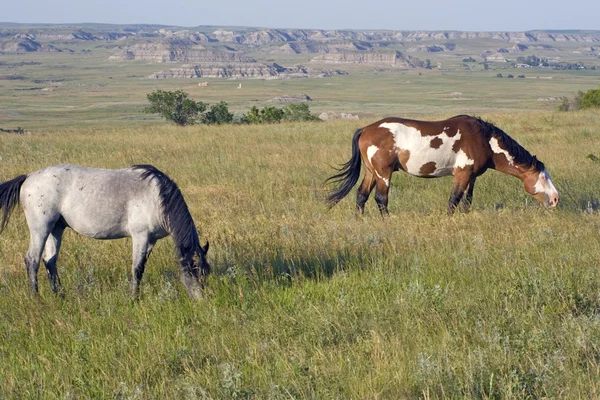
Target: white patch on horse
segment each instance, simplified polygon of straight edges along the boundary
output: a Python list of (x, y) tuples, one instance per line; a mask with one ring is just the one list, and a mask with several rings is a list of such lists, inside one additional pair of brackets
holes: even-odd
[[(457, 162), (457, 158), (458, 154), (453, 151), (453, 144), (461, 138), (461, 134), (458, 130), (455, 135), (451, 137), (444, 131), (437, 135), (431, 136), (423, 135), (418, 129), (399, 123), (383, 123), (378, 127), (388, 129), (394, 138), (396, 152), (404, 150), (410, 152), (410, 156), (407, 162), (406, 168), (406, 172), (416, 176), (425, 176), (420, 173), (421, 166), (431, 162), (435, 162), (436, 170), (426, 176), (436, 177), (452, 175)], [(440, 146), (436, 148), (431, 148), (431, 141), (436, 138), (440, 138), (442, 142)], [(462, 163), (474, 162), (467, 157)]]
[(505, 157), (510, 165), (514, 165), (514, 160), (512, 156), (508, 151), (501, 148), (497, 139), (498, 138), (492, 137), (489, 142), (491, 147), (492, 151), (497, 154), (504, 154)]
[(373, 166), (373, 170), (377, 176), (378, 177), (384, 181), (387, 187), (388, 186), (389, 188), (389, 179), (385, 178), (382, 177), (377, 171), (373, 165), (372, 160), (373, 156), (376, 154), (379, 149), (376, 145), (372, 145), (367, 148), (367, 156), (369, 163)]
[(469, 165), (473, 165), (474, 164), (474, 160), (469, 158), (466, 154), (461, 148), (457, 154), (457, 155), (455, 163), (455, 168), (463, 168)]
[(377, 146), (373, 145), (372, 145), (367, 148), (367, 156), (368, 160), (372, 165), (372, 158), (376, 153), (379, 149)]

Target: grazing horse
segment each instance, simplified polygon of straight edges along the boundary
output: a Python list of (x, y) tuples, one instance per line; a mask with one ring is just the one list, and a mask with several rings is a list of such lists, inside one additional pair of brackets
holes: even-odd
[(543, 163), (525, 149), (499, 128), (481, 119), (465, 115), (459, 115), (443, 121), (423, 121), (398, 118), (387, 118), (357, 130), (352, 139), (352, 158), (339, 169), (339, 173), (329, 178), (326, 182), (338, 183), (338, 187), (327, 198), (328, 205), (333, 206), (346, 196), (359, 179), (362, 159), (365, 165), (365, 176), (358, 190), (356, 205), (358, 213), (362, 213), (371, 191), (376, 188), (375, 200), (382, 215), (387, 214), (388, 194), (391, 176), (394, 171), (401, 170), (415, 176), (429, 178), (453, 175), (454, 181), (447, 211), (451, 216), (462, 198), (465, 212), (471, 205), (476, 178), (490, 168), (517, 177), (523, 181), (526, 191), (547, 208), (554, 208), (558, 204), (559, 196)]
[(44, 261), (53, 292), (59, 292), (60, 286), (56, 265), (64, 229), (69, 227), (82, 235), (98, 239), (116, 239), (131, 236), (133, 246), (132, 283), (132, 294), (137, 297), (146, 262), (157, 240), (173, 234), (181, 269), (181, 278), (191, 299), (199, 297), (210, 268), (206, 260), (209, 243), (201, 247), (196, 227), (178, 186), (166, 175), (151, 165), (136, 165), (130, 168), (117, 170), (96, 169), (69, 165), (56, 165), (25, 175), (19, 176), (0, 185), (0, 208), (3, 212), (0, 233), (6, 226), (13, 208), (20, 202), (24, 211), (30, 232), (30, 245), (24, 260), (30, 284), (34, 292), (38, 292), (37, 274), (41, 258)]

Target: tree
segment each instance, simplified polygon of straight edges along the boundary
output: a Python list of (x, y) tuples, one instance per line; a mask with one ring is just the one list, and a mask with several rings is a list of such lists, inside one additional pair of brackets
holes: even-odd
[(309, 107), (307, 103), (297, 103), (293, 104), (289, 104), (283, 108), (283, 120), (292, 122), (293, 121), (315, 121), (320, 119), (318, 117), (310, 113)]
[(144, 110), (146, 113), (159, 114), (168, 121), (172, 121), (179, 126), (184, 126), (190, 124), (194, 124), (198, 119), (200, 114), (206, 110), (207, 104), (201, 102), (197, 102), (188, 98), (188, 94), (181, 90), (173, 91), (167, 91), (157, 90), (147, 95), (150, 106), (147, 106)]
[(201, 122), (205, 124), (219, 124), (232, 123), (234, 115), (229, 112), (227, 103), (223, 101), (219, 103), (211, 106), (209, 111), (204, 114), (201, 119)]

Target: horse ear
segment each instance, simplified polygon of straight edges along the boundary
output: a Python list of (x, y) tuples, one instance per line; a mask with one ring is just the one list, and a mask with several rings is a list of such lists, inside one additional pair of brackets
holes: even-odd
[(207, 241), (205, 246), (202, 247), (203, 252), (206, 254), (207, 254), (209, 247), (209, 242)]

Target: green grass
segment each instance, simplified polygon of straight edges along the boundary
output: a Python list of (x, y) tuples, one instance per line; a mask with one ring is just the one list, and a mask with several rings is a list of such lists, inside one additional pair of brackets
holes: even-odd
[(329, 212), (322, 203), (327, 191), (320, 184), (334, 171), (327, 166), (347, 161), (353, 130), (372, 121), (269, 125), (177, 128), (162, 123), (128, 128), (120, 126), (46, 129), (24, 136), (0, 134), (0, 181), (60, 162), (115, 168), (135, 163), (152, 163), (172, 177), (181, 188), (204, 240), (212, 242), (208, 258), (214, 270), (205, 299), (190, 303), (179, 279), (171, 239), (160, 241), (148, 263), (139, 303), (129, 299), (127, 278), (131, 257), (130, 240), (97, 241), (66, 232), (58, 269), (67, 294), (64, 299), (53, 296), (41, 270), (39, 299), (30, 295), (22, 260), (28, 246), (26, 222), (19, 209), (0, 239), (0, 398), (419, 398), (597, 398), (600, 390), (600, 250), (598, 202), (600, 165), (585, 156), (600, 156), (598, 111), (563, 113), (526, 111), (486, 113), (481, 116), (499, 126), (544, 161), (560, 193), (562, 202), (555, 212), (547, 212), (525, 193), (519, 181), (491, 170), (478, 180), (471, 214), (444, 215), (452, 179), (425, 180), (396, 173), (391, 181), (390, 218), (380, 219), (372, 198), (362, 219), (354, 215), (354, 193)]

